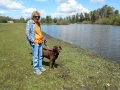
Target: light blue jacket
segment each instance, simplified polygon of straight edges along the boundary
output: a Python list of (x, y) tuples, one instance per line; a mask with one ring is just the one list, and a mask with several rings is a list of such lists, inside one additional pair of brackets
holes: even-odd
[[(33, 20), (29, 20), (26, 25), (26, 31), (27, 43), (30, 43), (28, 44), (33, 45), (34, 44), (35, 36), (35, 28), (36, 30), (35, 24)], [(40, 27), (40, 22), (39, 25)]]

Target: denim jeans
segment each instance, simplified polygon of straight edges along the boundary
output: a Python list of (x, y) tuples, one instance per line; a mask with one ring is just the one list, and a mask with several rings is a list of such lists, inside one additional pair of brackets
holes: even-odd
[(33, 60), (33, 65), (34, 71), (35, 71), (39, 70), (42, 66), (42, 44), (36, 44), (32, 45), (32, 50), (33, 58), (32, 62)]

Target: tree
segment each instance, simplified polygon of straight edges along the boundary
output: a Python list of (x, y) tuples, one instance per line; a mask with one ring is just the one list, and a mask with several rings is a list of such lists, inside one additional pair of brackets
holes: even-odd
[(115, 10), (114, 13), (115, 15), (119, 15), (119, 11), (117, 10)]
[(53, 21), (53, 23), (57, 23), (57, 18), (54, 18)]
[(84, 16), (81, 12), (79, 21), (82, 22), (84, 20)]
[(7, 16), (8, 17), (4, 16), (0, 16), (0, 23), (8, 23), (6, 22), (12, 20), (12, 18), (11, 18)]
[(42, 23), (46, 23), (46, 18), (42, 17), (44, 18), (41, 18), (40, 22)]
[(76, 16), (76, 23), (80, 22), (79, 21), (79, 13), (77, 13)]
[(92, 23), (95, 22), (96, 18), (95, 20), (95, 11), (91, 11), (90, 14), (90, 19)]
[(113, 14), (114, 10), (114, 8), (109, 6), (107, 8), (107, 16), (106, 17), (108, 18), (112, 16), (113, 16), (114, 12)]
[(51, 16), (46, 16), (46, 23), (52, 23), (52, 21)]
[(19, 19), (19, 23), (24, 23), (25, 21), (26, 20), (22, 17)]
[(85, 19), (85, 20), (89, 21), (87, 20), (90, 20), (89, 15), (88, 13), (84, 13)]
[(75, 15), (72, 15), (72, 23), (75, 23), (76, 21)]

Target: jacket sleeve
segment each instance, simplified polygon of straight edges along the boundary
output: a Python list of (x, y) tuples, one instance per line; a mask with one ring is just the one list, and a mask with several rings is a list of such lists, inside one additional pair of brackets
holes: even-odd
[(26, 25), (26, 35), (27, 39), (31, 45), (31, 43), (34, 43), (34, 32), (33, 28), (34, 30), (33, 26), (33, 22), (32, 21), (28, 21)]

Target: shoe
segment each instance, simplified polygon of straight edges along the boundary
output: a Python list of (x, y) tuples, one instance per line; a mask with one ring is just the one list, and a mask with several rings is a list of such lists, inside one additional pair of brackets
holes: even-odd
[(38, 70), (33, 72), (36, 73), (38, 75), (42, 74), (42, 72)]
[(40, 71), (45, 71), (46, 69), (42, 67), (41, 66)]

